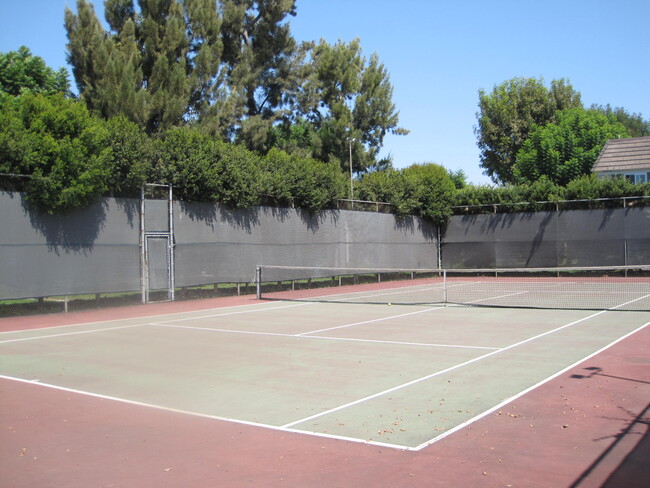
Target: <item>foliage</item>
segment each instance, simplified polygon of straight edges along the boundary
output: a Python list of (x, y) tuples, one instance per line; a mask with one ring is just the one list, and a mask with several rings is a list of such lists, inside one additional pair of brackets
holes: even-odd
[(155, 142), (143, 132), (138, 125), (122, 116), (115, 116), (104, 123), (108, 134), (107, 139), (107, 146), (110, 151), (106, 158), (108, 174), (106, 185), (111, 195), (120, 196), (137, 196), (143, 184), (153, 180), (153, 168), (155, 156)]
[(332, 206), (337, 200), (345, 197), (347, 179), (336, 165), (290, 155), (283, 151), (273, 148), (261, 161), (261, 167), (263, 175), (263, 203), (270, 205), (297, 207), (315, 211)]
[(425, 164), (423, 165), (414, 165), (401, 170), (390, 170), (382, 172), (375, 172), (364, 175), (357, 188), (358, 197), (365, 200), (386, 202), (394, 205), (396, 213), (400, 215), (417, 215), (438, 224), (445, 223), (451, 214), (451, 208), (455, 191), (455, 186), (446, 169), (436, 164)]
[(160, 160), (161, 164), (157, 171), (159, 181), (170, 183), (177, 187), (176, 194), (181, 199), (199, 201), (217, 201), (232, 207), (245, 207), (257, 204), (259, 200), (259, 170), (256, 156), (243, 148), (219, 141), (197, 129), (189, 128), (173, 128), (165, 132), (159, 144)]
[(604, 178), (600, 179), (594, 174), (583, 176), (572, 181), (566, 186), (565, 198), (568, 200), (593, 199), (616, 198), (638, 196), (646, 196), (650, 195), (650, 183), (634, 184), (623, 178)]
[(388, 72), (375, 53), (368, 60), (363, 56), (359, 40), (355, 39), (349, 43), (340, 42), (331, 45), (322, 39), (312, 50), (311, 74), (306, 82), (299, 101), (299, 109), (301, 116), (313, 124), (319, 141), (311, 147), (313, 157), (323, 161), (337, 161), (344, 170), (348, 170), (351, 149), (353, 172), (364, 172), (377, 167), (384, 169), (390, 166), (390, 160), (379, 160), (378, 154), (383, 144), (384, 137), (389, 133), (403, 135), (409, 132), (398, 126), (399, 120), (398, 113), (392, 101), (393, 90)]
[(109, 174), (107, 163), (111, 150), (107, 144), (108, 132), (101, 121), (92, 117), (85, 106), (59, 94), (48, 97), (27, 92), (18, 97), (5, 96), (0, 106), (0, 172), (32, 176), (27, 186), (27, 201), (50, 212), (83, 206), (87, 204), (98, 194), (106, 191)]
[(644, 120), (641, 114), (637, 113), (628, 113), (624, 108), (618, 107), (612, 108), (609, 104), (605, 106), (597, 105), (592, 105), (591, 109), (596, 110), (604, 114), (609, 118), (622, 124), (627, 129), (627, 134), (631, 137), (637, 137), (650, 136), (650, 119)]
[(384, 171), (378, 171), (365, 174), (357, 184), (355, 188), (356, 197), (361, 200), (394, 204), (401, 199), (401, 195), (403, 184), (403, 179), (402, 172), (398, 170), (391, 169)]
[[(367, 61), (362, 55), (358, 40), (331, 46), (325, 42), (298, 44), (292, 36), (288, 19), (297, 14), (294, 0), (105, 0), (104, 7), (109, 29), (104, 31), (89, 0), (77, 0), (77, 13), (67, 8), (65, 14), (69, 58), (81, 97), (92, 111), (105, 118), (122, 115), (141, 126), (150, 134), (161, 133), (170, 128), (193, 123), (214, 136), (264, 154), (274, 147), (326, 162), (336, 162), (345, 169), (349, 161), (350, 138), (355, 140), (352, 146), (355, 172), (389, 168), (391, 159), (378, 157), (385, 135), (406, 133), (398, 124), (398, 113), (392, 101), (392, 88), (387, 71), (375, 53)], [(294, 124), (310, 137), (291, 138)]]
[(198, 20), (193, 17), (205, 2), (187, 2), (188, 8), (184, 11), (180, 2), (167, 0), (139, 1), (137, 12), (132, 0), (109, 0), (105, 2), (106, 18), (112, 31), (106, 33), (95, 14), (93, 4), (86, 0), (77, 0), (77, 15), (66, 7), (65, 24), (69, 40), (68, 55), (80, 95), (89, 108), (105, 118), (122, 115), (139, 124), (151, 133), (182, 123), (203, 96), (202, 91), (213, 77), (212, 63), (215, 56), (215, 46), (219, 41), (216, 15)]
[(451, 208), (455, 187), (445, 168), (435, 164), (427, 164), (425, 165), (413, 165), (403, 170), (404, 186), (402, 201), (397, 207), (398, 214), (414, 214), (438, 224), (445, 223), (451, 214)]
[[(230, 137), (234, 134), (237, 140), (245, 144), (249, 149), (265, 151), (269, 149), (266, 140), (269, 128), (277, 121), (288, 116), (305, 76), (304, 60), (310, 44), (298, 44), (291, 35), (288, 17), (296, 15), (295, 0), (227, 0), (219, 3), (222, 20), (223, 68), (227, 74), (225, 89), (235, 101), (237, 117), (227, 126), (222, 128), (222, 133)], [(213, 111), (223, 118), (228, 115), (219, 105), (215, 105)], [(211, 123), (212, 112), (206, 118), (205, 123)]]
[(612, 120), (598, 111), (577, 108), (557, 112), (555, 123), (550, 123), (543, 126), (533, 126), (530, 135), (519, 150), (513, 170), (514, 179), (524, 182), (534, 182), (544, 175), (555, 183), (563, 186), (582, 175), (591, 173), (592, 168), (607, 140), (627, 135), (626, 130), (621, 124)]
[[(479, 186), (470, 185), (456, 192), (453, 203), (456, 213), (516, 212), (555, 209), (557, 203), (562, 209), (573, 208), (594, 208), (620, 206), (620, 202), (597, 201), (601, 199), (643, 196), (650, 195), (650, 184), (635, 185), (623, 178), (609, 178), (599, 179), (595, 174), (581, 176), (570, 182), (565, 186), (557, 185), (544, 176), (532, 183), (495, 187), (483, 185)], [(575, 200), (593, 200), (585, 203), (566, 203)], [(551, 206), (542, 202), (551, 202)]]
[(462, 189), (468, 185), (467, 179), (467, 175), (463, 169), (456, 170), (448, 170), (449, 177), (450, 177), (456, 189)]
[(47, 66), (42, 57), (34, 56), (27, 47), (21, 46), (18, 50), (0, 54), (0, 92), (16, 96), (27, 90), (37, 93), (52, 94), (56, 93), (69, 94), (68, 74), (65, 68), (60, 68), (57, 72)]
[(550, 89), (545, 86), (542, 79), (530, 78), (514, 78), (495, 86), (489, 94), (483, 90), (479, 90), (479, 110), (477, 114), (478, 124), (475, 129), (481, 154), (481, 165), (489, 177), (496, 183), (514, 183), (513, 168), (517, 154), (534, 126), (543, 126), (555, 120), (556, 111), (581, 106), (580, 93), (574, 90), (571, 84), (563, 79), (552, 81)]

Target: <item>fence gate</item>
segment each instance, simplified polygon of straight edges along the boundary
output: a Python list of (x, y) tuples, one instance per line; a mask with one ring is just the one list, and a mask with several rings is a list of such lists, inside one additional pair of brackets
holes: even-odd
[[(175, 284), (174, 255), (173, 210), (173, 198), (171, 186), (149, 184), (142, 188), (141, 197), (140, 222), (141, 280), (142, 303), (149, 303), (153, 301), (173, 301)], [(160, 192), (162, 187), (168, 190), (165, 198), (155, 198), (156, 192)]]

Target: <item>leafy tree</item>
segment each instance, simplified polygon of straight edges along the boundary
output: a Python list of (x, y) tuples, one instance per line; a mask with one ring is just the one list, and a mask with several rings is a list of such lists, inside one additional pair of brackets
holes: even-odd
[(300, 112), (313, 124), (320, 142), (312, 148), (314, 157), (323, 161), (337, 161), (344, 170), (348, 169), (350, 145), (353, 153), (353, 172), (364, 172), (374, 167), (385, 168), (390, 166), (390, 160), (379, 160), (378, 155), (386, 133), (407, 134), (406, 130), (399, 127), (398, 111), (392, 101), (392, 88), (388, 72), (375, 53), (367, 60), (363, 57), (359, 39), (346, 44), (340, 41), (332, 46), (323, 40), (312, 49), (312, 72), (301, 93)]
[(392, 169), (382, 171), (377, 171), (364, 174), (356, 186), (355, 191), (359, 199), (368, 201), (390, 203), (394, 204), (401, 199), (403, 188), (403, 177), (401, 171)]
[(27, 201), (50, 212), (85, 206), (97, 195), (107, 190), (106, 184), (110, 173), (107, 162), (111, 152), (107, 144), (108, 132), (101, 121), (93, 117), (84, 105), (59, 94), (48, 96), (27, 92), (18, 97), (5, 96), (0, 103), (0, 172), (32, 176), (27, 183)]
[(456, 189), (461, 189), (467, 186), (467, 175), (463, 169), (459, 169), (457, 170), (448, 170), (449, 177), (450, 177)]
[(423, 165), (413, 165), (403, 170), (404, 186), (402, 201), (396, 206), (399, 214), (413, 214), (418, 215), (437, 224), (444, 224), (451, 215), (451, 206), (456, 189), (446, 169), (436, 164), (427, 164)]
[(479, 110), (477, 114), (478, 124), (475, 129), (481, 154), (481, 165), (489, 177), (496, 183), (510, 183), (514, 181), (513, 169), (518, 151), (528, 136), (533, 126), (542, 126), (553, 121), (557, 111), (581, 106), (580, 93), (574, 90), (571, 84), (563, 79), (552, 81), (550, 89), (545, 86), (542, 79), (528, 78), (514, 78), (495, 86), (491, 92), (479, 91)]
[(516, 178), (522, 181), (533, 182), (544, 176), (554, 183), (564, 186), (574, 179), (590, 173), (596, 160), (607, 140), (628, 135), (623, 126), (597, 111), (577, 108), (557, 112), (555, 123), (549, 123), (543, 126), (533, 126), (529, 137), (523, 144), (518, 153), (513, 173)]
[(77, 14), (66, 8), (69, 59), (81, 95), (91, 108), (106, 118), (121, 114), (146, 128), (149, 133), (160, 132), (189, 121), (199, 121), (206, 130), (227, 140), (240, 140), (255, 149), (269, 149), (264, 146), (269, 127), (286, 113), (301, 82), (303, 49), (292, 38), (286, 18), (295, 14), (295, 0), (138, 0), (136, 5), (133, 0), (105, 0), (104, 5), (109, 31), (104, 31), (89, 0), (77, 0)]
[(268, 140), (269, 147), (279, 149), (298, 157), (313, 158), (315, 153), (319, 153), (321, 141), (313, 125), (305, 119), (298, 119), (293, 123), (289, 120), (285, 119), (282, 123), (274, 125), (269, 129)]
[(650, 136), (650, 119), (644, 120), (641, 114), (637, 113), (628, 113), (624, 108), (618, 107), (613, 108), (609, 105), (604, 106), (598, 105), (592, 105), (591, 109), (596, 110), (619, 122), (626, 128), (627, 132), (630, 137), (635, 137)]
[(58, 93), (69, 94), (69, 84), (67, 71), (64, 67), (56, 71), (46, 65), (42, 58), (33, 55), (27, 47), (21, 46), (18, 50), (0, 54), (0, 91), (15, 96), (20, 95), (23, 90), (27, 90), (37, 93), (51, 94)]

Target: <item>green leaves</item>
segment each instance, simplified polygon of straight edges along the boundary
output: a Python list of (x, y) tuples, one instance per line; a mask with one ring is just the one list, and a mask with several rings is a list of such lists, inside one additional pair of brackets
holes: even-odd
[(437, 224), (444, 224), (451, 214), (451, 207), (456, 190), (455, 186), (447, 170), (438, 164), (424, 164), (422, 165), (413, 165), (400, 171), (392, 170), (371, 173), (364, 175), (357, 188), (358, 197), (364, 200), (385, 202), (394, 205), (397, 215), (417, 215)]
[(176, 194), (180, 199), (207, 201), (216, 201), (233, 208), (261, 205), (295, 207), (318, 210), (335, 206), (336, 200), (344, 196), (347, 180), (336, 165), (290, 155), (274, 148), (263, 158), (242, 147), (216, 140), (197, 129), (177, 128), (165, 132), (160, 144), (160, 159), (163, 166), (158, 178), (162, 181), (169, 181), (177, 187)]
[(0, 107), (0, 155), (3, 161), (1, 170), (7, 173), (32, 175), (27, 191), (28, 201), (50, 212), (87, 205), (97, 194), (107, 191), (106, 182), (108, 177), (107, 162), (110, 150), (107, 146), (108, 132), (101, 121), (93, 119), (84, 105), (58, 95), (47, 97), (27, 92), (19, 97), (4, 98)]
[(348, 179), (341, 172), (337, 165), (329, 163), (325, 163), (309, 158), (301, 158), (273, 148), (261, 161), (263, 183), (262, 198), (263, 203), (268, 205), (297, 207), (315, 211), (334, 206), (338, 199), (344, 198)]
[(68, 95), (69, 85), (67, 72), (64, 67), (55, 72), (52, 68), (47, 66), (42, 58), (33, 55), (27, 47), (21, 46), (18, 50), (0, 54), (0, 92), (15, 96), (20, 94), (24, 91), (49, 94), (60, 93)]
[(513, 178), (522, 182), (533, 182), (545, 176), (551, 181), (559, 185), (565, 186), (571, 181), (581, 176), (590, 174), (593, 166), (607, 140), (626, 136), (626, 129), (619, 123), (614, 121), (598, 111), (576, 108), (556, 112), (555, 122), (540, 126), (534, 125), (528, 138), (519, 150), (513, 170)]
[(580, 94), (573, 89), (572, 85), (564, 80), (553, 80), (549, 90), (543, 83), (543, 79), (527, 78), (514, 78), (495, 86), (489, 95), (483, 90), (479, 90), (479, 110), (477, 114), (478, 124), (474, 129), (478, 139), (478, 146), (481, 152), (481, 166), (485, 169), (485, 173), (496, 183), (513, 183), (515, 179), (513, 168), (518, 153), (534, 126), (543, 126), (553, 121), (556, 111), (576, 107), (581, 107)]

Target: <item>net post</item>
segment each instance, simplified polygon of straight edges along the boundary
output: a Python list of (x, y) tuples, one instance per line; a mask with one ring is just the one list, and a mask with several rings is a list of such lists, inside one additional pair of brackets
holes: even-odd
[(261, 270), (261, 266), (256, 266), (255, 276), (256, 286), (256, 299), (259, 300), (261, 299), (261, 276), (262, 272)]

